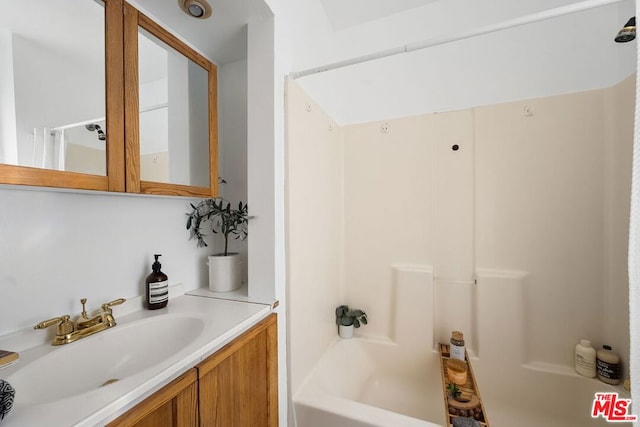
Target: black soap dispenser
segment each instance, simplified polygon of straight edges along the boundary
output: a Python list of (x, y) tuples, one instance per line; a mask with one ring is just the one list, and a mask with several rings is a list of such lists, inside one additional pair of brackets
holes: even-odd
[(159, 254), (154, 254), (155, 260), (152, 267), (152, 273), (148, 275), (145, 282), (146, 284), (146, 302), (148, 310), (160, 309), (166, 307), (168, 300), (168, 276), (161, 272), (161, 265), (158, 259), (161, 255)]

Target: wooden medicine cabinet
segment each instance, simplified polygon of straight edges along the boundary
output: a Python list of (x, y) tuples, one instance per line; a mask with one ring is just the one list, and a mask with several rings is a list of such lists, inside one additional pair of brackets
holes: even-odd
[(9, 0), (0, 4), (0, 88), (11, 88), (6, 95), (0, 97), (0, 183), (7, 184), (135, 193), (207, 197), (217, 196), (217, 71), (216, 66), (165, 29), (122, 0), (89, 1), (85, 0), (67, 0), (60, 2), (37, 0), (35, 7), (25, 11), (19, 0)]

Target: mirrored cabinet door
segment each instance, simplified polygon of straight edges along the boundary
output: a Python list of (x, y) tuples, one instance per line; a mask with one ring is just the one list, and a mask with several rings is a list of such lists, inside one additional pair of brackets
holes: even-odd
[(217, 195), (217, 71), (215, 65), (163, 28), (122, 0), (32, 0), (26, 8), (22, 0), (1, 0), (0, 5), (0, 184), (11, 184), (153, 194), (211, 197)]
[(132, 7), (125, 5), (125, 39), (126, 157), (126, 191), (154, 194), (168, 194), (203, 197), (215, 196), (217, 192), (217, 125), (216, 66)]
[(122, 121), (123, 61), (122, 54), (123, 0), (88, 1), (84, 0), (36, 0), (29, 2), (29, 8), (21, 0), (3, 0), (0, 4), (0, 179), (1, 183), (118, 191), (124, 191), (124, 127)]

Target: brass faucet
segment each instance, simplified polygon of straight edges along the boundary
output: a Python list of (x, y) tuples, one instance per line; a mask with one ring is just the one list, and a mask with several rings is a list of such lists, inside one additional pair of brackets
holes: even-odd
[(65, 315), (47, 320), (41, 322), (34, 326), (34, 329), (43, 329), (57, 324), (56, 334), (52, 342), (54, 346), (71, 343), (80, 339), (112, 327), (117, 325), (112, 313), (111, 307), (125, 302), (124, 297), (101, 305), (102, 311), (94, 316), (89, 318), (85, 309), (86, 297), (80, 300), (83, 308), (82, 312), (75, 324), (71, 321), (69, 315)]

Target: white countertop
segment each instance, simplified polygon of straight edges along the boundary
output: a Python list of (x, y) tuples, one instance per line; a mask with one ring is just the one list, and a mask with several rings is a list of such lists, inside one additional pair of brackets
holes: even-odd
[[(46, 403), (31, 404), (20, 401), (29, 401), (29, 390), (20, 390), (20, 384), (12, 384), (17, 392), (12, 410), (0, 423), (0, 427), (17, 427), (47, 425), (64, 426), (87, 426), (102, 425), (113, 420), (177, 377), (209, 356), (272, 312), (271, 305), (185, 295), (170, 299), (168, 307), (157, 310), (140, 310), (119, 317), (116, 306), (114, 313), (118, 325), (111, 329), (83, 339), (77, 342), (85, 342), (136, 321), (151, 319), (156, 316), (178, 316), (186, 314), (203, 319), (205, 325), (201, 334), (182, 349), (156, 365), (107, 386), (81, 394)], [(20, 349), (20, 359), (13, 364), (0, 369), (0, 377), (11, 383), (11, 376), (41, 357), (57, 350), (69, 347), (76, 343), (58, 347), (42, 344), (26, 349)], [(0, 337), (0, 349), (15, 350), (16, 337), (4, 340)], [(168, 336), (162, 339), (172, 340)], [(6, 345), (13, 344), (14, 349)], [(95, 366), (98, 371), (102, 366)], [(48, 378), (41, 378), (45, 383)], [(57, 369), (51, 365), (50, 370)], [(32, 331), (39, 334), (43, 331)]]

